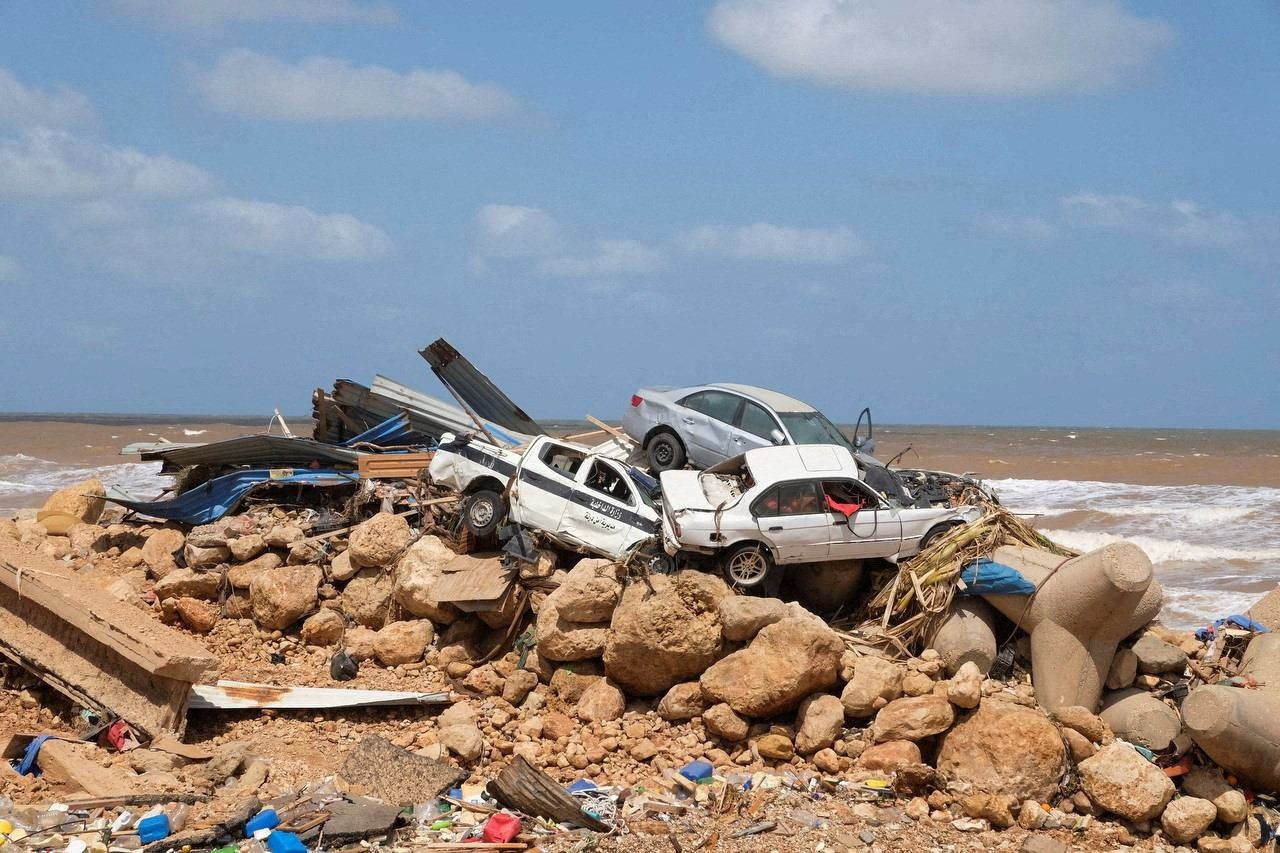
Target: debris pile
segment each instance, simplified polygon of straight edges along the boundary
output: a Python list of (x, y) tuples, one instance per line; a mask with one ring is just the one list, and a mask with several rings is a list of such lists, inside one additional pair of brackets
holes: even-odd
[[(1039, 850), (1190, 847), (1203, 851), (1265, 850), (1280, 819), (1280, 639), (1280, 591), (1192, 635), (1159, 626), (1161, 589), (1142, 550), (1123, 542), (1081, 555), (1067, 553), (985, 498), (981, 520), (951, 527), (911, 559), (840, 564), (853, 578), (795, 567), (774, 596), (746, 594), (697, 561), (660, 562), (661, 546), (609, 548), (514, 512), (522, 467), (495, 468), (506, 525), (468, 513), (477, 493), (430, 477), (437, 442), (468, 422), (502, 458), (546, 446), (539, 426), (498, 392), (483, 409), (452, 407), (383, 383), (316, 393), (317, 437), (143, 450), (173, 467), (182, 491), (166, 501), (139, 501), (85, 481), (0, 524), (0, 650), (6, 687), (0, 777), (0, 845), (21, 849), (341, 849), (356, 841), (435, 850), (624, 849), (642, 836), (670, 836), (673, 849), (741, 849), (764, 834), (771, 849), (922, 849), (946, 844)], [(563, 439), (620, 476), (638, 511), (643, 481), (627, 471), (625, 437), (604, 428), (595, 447)], [(488, 382), (451, 349), (432, 345), (428, 361), (470, 392)], [(297, 474), (336, 471), (345, 484), (336, 496)]]

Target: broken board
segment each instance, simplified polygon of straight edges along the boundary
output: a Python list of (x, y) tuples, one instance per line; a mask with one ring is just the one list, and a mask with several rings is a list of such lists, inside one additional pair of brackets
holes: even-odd
[(432, 596), (438, 602), (451, 604), (464, 611), (473, 612), (496, 610), (501, 608), (505, 597), (509, 594), (515, 581), (516, 571), (505, 565), (501, 555), (487, 554), (469, 554), (456, 557), (442, 568), (441, 574), (432, 589)]
[(404, 453), (362, 454), (358, 459), (358, 472), (361, 479), (416, 479), (421, 471), (429, 466), (434, 454), (433, 452), (406, 452)]
[(308, 709), (385, 706), (423, 704), (448, 704), (448, 693), (423, 693), (419, 692), (305, 687), (281, 687), (272, 685), (225, 680), (219, 680), (216, 685), (197, 685), (192, 688), (189, 706), (194, 710), (233, 709)]
[(217, 666), (217, 661), (201, 644), (159, 623), (145, 612), (111, 598), (102, 588), (75, 575), (64, 565), (43, 555), (20, 553), (14, 541), (0, 541), (0, 654), (17, 663), (78, 704), (107, 716), (122, 718), (152, 738), (167, 733), (180, 737), (185, 725), (187, 700), (192, 682)]

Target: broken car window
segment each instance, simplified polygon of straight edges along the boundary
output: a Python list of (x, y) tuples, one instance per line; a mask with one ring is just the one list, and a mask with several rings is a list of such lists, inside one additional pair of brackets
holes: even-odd
[(634, 501), (630, 490), (621, 476), (610, 466), (601, 460), (597, 459), (593, 461), (584, 484), (587, 488), (610, 497), (624, 504), (633, 505)]
[(851, 445), (835, 425), (819, 412), (812, 411), (808, 412), (784, 412), (778, 413), (795, 444), (835, 444), (852, 449)]
[(811, 481), (783, 484), (768, 491), (753, 504), (753, 513), (758, 516), (787, 516), (817, 514), (825, 511), (822, 507), (818, 484)]
[(539, 455), (540, 460), (548, 467), (560, 473), (567, 478), (573, 480), (586, 457), (585, 453), (566, 446), (548, 442)]
[(740, 397), (721, 391), (710, 390), (696, 393), (685, 398), (681, 401), (681, 405), (727, 424), (731, 424), (735, 422), (738, 409), (743, 401)]

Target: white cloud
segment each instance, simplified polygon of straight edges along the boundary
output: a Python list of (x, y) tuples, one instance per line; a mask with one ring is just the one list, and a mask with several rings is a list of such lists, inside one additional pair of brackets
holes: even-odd
[(480, 251), (486, 255), (497, 257), (524, 257), (550, 254), (560, 249), (562, 242), (561, 227), (555, 219), (539, 208), (504, 204), (489, 204), (481, 208), (476, 216), (479, 229)]
[(1251, 240), (1254, 235), (1252, 223), (1230, 212), (1209, 212), (1193, 201), (1154, 202), (1128, 195), (1081, 192), (1061, 199), (1060, 204), (1065, 222), (1076, 227), (1110, 231), (1152, 234), (1184, 245), (1224, 248), (1241, 245)]
[(609, 277), (646, 274), (656, 272), (664, 268), (666, 264), (666, 256), (662, 251), (635, 240), (627, 239), (597, 239), (594, 244), (594, 252), (580, 256), (545, 257), (537, 265), (537, 271), (542, 275), (574, 278)]
[(415, 69), (402, 73), (380, 66), (358, 67), (343, 59), (320, 56), (308, 57), (294, 64), (241, 48), (224, 53), (210, 71), (194, 71), (194, 83), (213, 109), (231, 114), (288, 121), (333, 121), (367, 119), (407, 119), (457, 121), (485, 121), (512, 115), (519, 109), (516, 99), (495, 84), (470, 82), (455, 71)]
[(0, 68), (0, 124), (22, 128), (37, 127), (65, 127), (92, 123), (95, 119), (95, 112), (87, 97), (74, 89), (61, 85), (45, 90), (25, 85), (6, 69)]
[(1098, 89), (1143, 68), (1174, 39), (1171, 28), (1162, 21), (1134, 16), (1113, 0), (719, 0), (709, 14), (708, 27), (718, 40), (776, 75), (844, 89), (952, 96), (1018, 97)]
[(17, 260), (8, 256), (0, 255), (0, 282), (7, 282), (16, 280), (21, 272), (21, 267)]
[(383, 231), (348, 214), (337, 213), (321, 214), (304, 207), (233, 198), (218, 198), (197, 204), (194, 209), (197, 219), (206, 227), (210, 238), (237, 250), (258, 254), (325, 261), (361, 261), (379, 257), (391, 252), (392, 242)]
[(210, 190), (214, 183), (213, 177), (200, 168), (164, 155), (151, 155), (126, 147), (116, 147), (80, 138), (62, 131), (39, 129), (24, 133), (20, 138), (0, 140), (0, 195), (30, 198), (67, 199), (102, 197), (115, 195), (165, 197), (192, 195)]
[(1045, 240), (1055, 235), (1057, 229), (1054, 224), (1038, 216), (1011, 216), (985, 215), (976, 218), (975, 225), (980, 231), (993, 236), (1033, 240)]
[(241, 22), (256, 23), (275, 21), (292, 21), (309, 24), (340, 23), (360, 23), (383, 24), (396, 22), (399, 18), (393, 7), (385, 3), (358, 3), (351, 0), (116, 0), (115, 5), (126, 14), (167, 27), (194, 29), (215, 29), (227, 23)]
[(687, 250), (713, 253), (746, 260), (774, 261), (791, 263), (829, 265), (842, 263), (866, 252), (866, 245), (853, 231), (844, 226), (825, 228), (799, 228), (758, 222), (741, 227), (701, 226), (677, 237), (677, 241)]

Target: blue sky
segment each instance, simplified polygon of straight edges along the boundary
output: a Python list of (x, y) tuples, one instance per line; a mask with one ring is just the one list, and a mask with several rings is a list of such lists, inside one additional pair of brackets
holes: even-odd
[(1280, 169), (1275, 152), (1280, 133), (1280, 11), (1273, 3), (1175, 4), (1073, 0), (714, 0), (708, 3), (417, 3), (368, 0), (117, 0), (62, 4), (0, 3), (0, 411), (306, 412), (312, 388), (381, 372), (433, 393), (439, 388), (415, 350), (445, 335), (536, 416), (618, 416), (634, 387), (726, 379), (780, 388), (846, 420), (870, 404), (881, 422), (1280, 427)]

